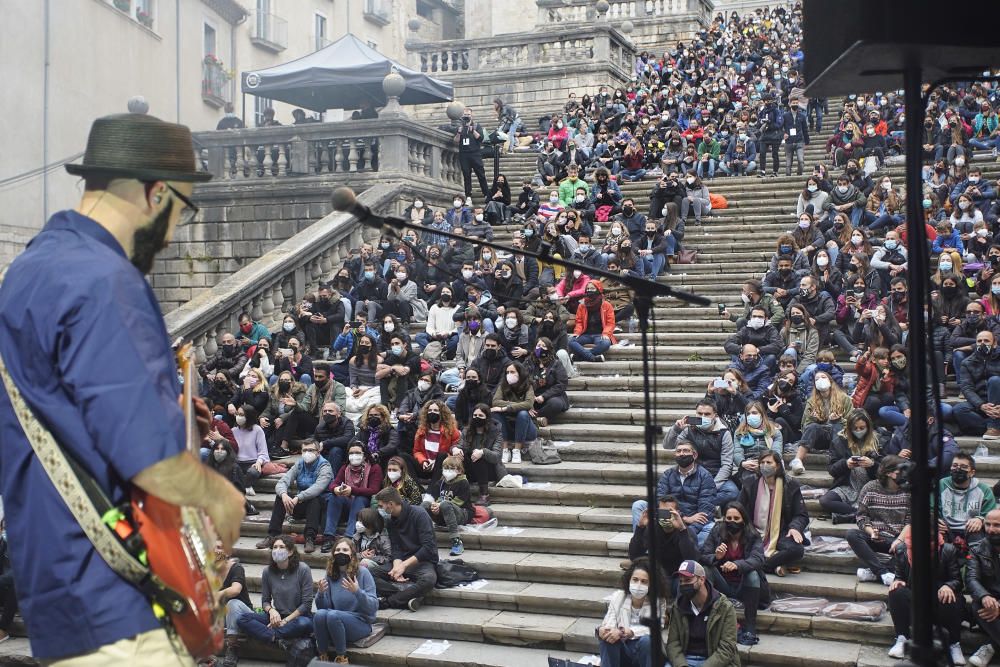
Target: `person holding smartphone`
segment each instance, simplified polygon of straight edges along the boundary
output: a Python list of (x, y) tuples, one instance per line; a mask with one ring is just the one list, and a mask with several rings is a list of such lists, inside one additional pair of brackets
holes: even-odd
[(820, 505), (825, 511), (830, 512), (834, 523), (848, 523), (854, 521), (860, 490), (869, 482), (875, 478), (879, 463), (883, 457), (872, 420), (866, 411), (860, 409), (855, 409), (848, 415), (847, 426), (834, 440), (829, 451), (829, 464), (827, 469), (833, 480), (832, 488), (820, 499)]

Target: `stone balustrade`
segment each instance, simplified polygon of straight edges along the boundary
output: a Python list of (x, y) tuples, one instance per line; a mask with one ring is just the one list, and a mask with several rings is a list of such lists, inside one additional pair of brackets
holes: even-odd
[(413, 120), (402, 114), (384, 115), (378, 119), (203, 132), (195, 133), (195, 140), (203, 166), (214, 175), (213, 182), (331, 175), (336, 176), (362, 175), (371, 172), (420, 175), (457, 185), (461, 180), (456, 144), (451, 135)]
[(444, 40), (431, 43), (409, 41), (406, 46), (410, 56), (410, 65), (423, 72), (438, 74), (490, 73), (498, 70), (514, 68), (522, 70), (543, 66), (576, 65), (582, 63), (609, 63), (626, 74), (631, 68), (634, 49), (626, 37), (610, 25), (579, 25), (555, 32), (529, 32), (501, 35), (485, 40)]
[[(321, 282), (327, 282), (348, 257), (350, 250), (378, 237), (378, 230), (360, 225), (350, 214), (333, 212), (243, 268), (227, 277), (210, 290), (202, 293), (165, 316), (165, 323), (171, 338), (181, 337), (194, 342), (198, 363), (215, 354), (222, 334), (234, 331), (240, 312), (247, 312), (273, 330), (285, 313), (291, 310), (304, 294), (317, 288)], [(383, 210), (399, 201), (401, 185), (394, 182), (375, 185), (359, 195), (358, 200), (374, 210)]]
[[(676, 16), (694, 11), (711, 11), (711, 7), (706, 0), (609, 0), (610, 7), (603, 19), (617, 23), (626, 20), (630, 20)], [(540, 27), (564, 23), (579, 23), (600, 20), (593, 0), (537, 0), (538, 11), (536, 25)]]

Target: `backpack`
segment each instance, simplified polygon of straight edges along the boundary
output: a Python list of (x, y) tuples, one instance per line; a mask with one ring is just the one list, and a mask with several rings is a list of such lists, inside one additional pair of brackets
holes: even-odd
[(713, 211), (718, 210), (723, 210), (728, 208), (728, 201), (722, 194), (710, 193), (709, 196), (711, 208)]
[(613, 207), (609, 205), (604, 205), (597, 208), (595, 212), (595, 217), (598, 222), (608, 222)]
[(439, 561), (435, 567), (437, 575), (437, 581), (434, 587), (440, 589), (453, 587), (463, 583), (475, 581), (480, 578), (476, 570), (464, 564), (464, 561), (460, 559), (452, 559), (447, 561)]
[(529, 445), (528, 452), (532, 464), (537, 465), (547, 465), (561, 463), (561, 458), (557, 450), (551, 441), (537, 438)]

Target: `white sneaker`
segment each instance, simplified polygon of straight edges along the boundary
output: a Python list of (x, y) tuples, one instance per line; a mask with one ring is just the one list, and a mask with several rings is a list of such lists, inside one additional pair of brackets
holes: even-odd
[(510, 463), (515, 464), (522, 464), (521, 450), (516, 449), (511, 452), (511, 458)]
[(881, 575), (881, 580), (884, 585), (889, 586), (893, 583), (895, 579), (895, 574), (887, 572)]
[(502, 453), (502, 463), (506, 464), (511, 462), (511, 454), (509, 449), (504, 449)]
[(990, 663), (994, 654), (994, 650), (991, 644), (988, 643), (983, 645), (969, 658), (968, 663), (976, 667), (987, 667)]
[(905, 657), (905, 648), (906, 638), (902, 635), (898, 635), (894, 644), (888, 651), (888, 656), (893, 658), (900, 659)]
[(857, 568), (857, 578), (859, 582), (875, 582), (879, 580), (871, 569), (867, 568)]
[(965, 665), (966, 661), (964, 657), (960, 643), (957, 642), (949, 646), (950, 656), (954, 665)]
[(256, 495), (255, 490), (252, 486), (245, 488), (245, 495), (249, 497), (252, 497)]
[(800, 459), (794, 458), (789, 465), (789, 469), (792, 473), (796, 475), (800, 475), (805, 472), (805, 468)]

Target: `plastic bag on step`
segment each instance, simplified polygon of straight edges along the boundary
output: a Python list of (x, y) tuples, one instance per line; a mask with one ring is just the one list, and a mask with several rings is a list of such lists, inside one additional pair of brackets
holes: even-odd
[(815, 498), (819, 498), (825, 494), (828, 489), (824, 489), (814, 488), (803, 484), (800, 488), (803, 499)]
[(821, 614), (827, 617), (850, 620), (875, 622), (880, 620), (885, 614), (887, 607), (883, 601), (866, 601), (864, 602), (840, 602), (831, 604), (822, 609)]
[(770, 604), (770, 611), (780, 613), (787, 613), (805, 615), (818, 615), (831, 603), (827, 598), (813, 597), (791, 596), (782, 598), (776, 599)]
[(523, 488), (523, 476), (517, 475), (507, 474), (496, 483), (496, 486), (502, 488)]
[(805, 547), (806, 552), (812, 554), (822, 554), (840, 556), (845, 556), (852, 555), (853, 553), (846, 539), (828, 536), (817, 536), (809, 546)]

